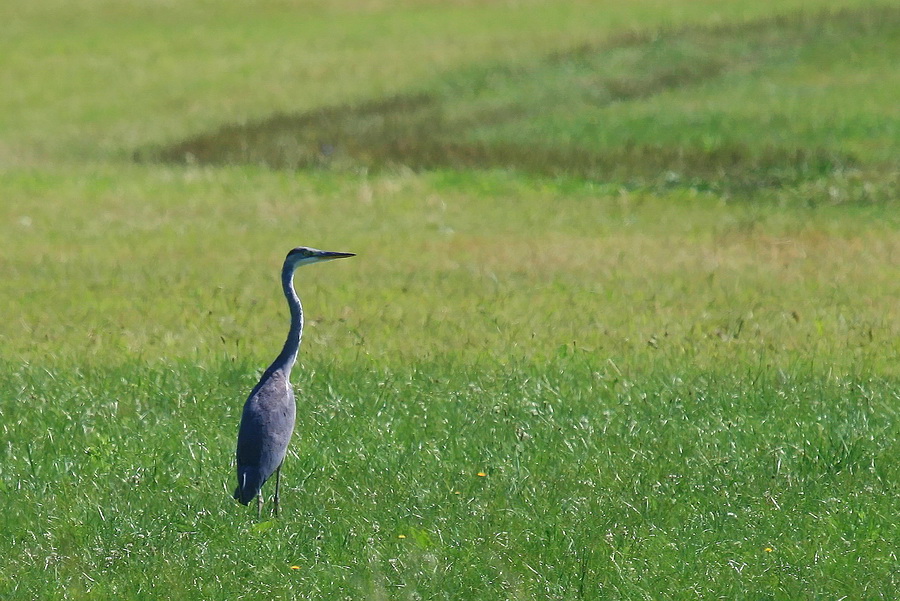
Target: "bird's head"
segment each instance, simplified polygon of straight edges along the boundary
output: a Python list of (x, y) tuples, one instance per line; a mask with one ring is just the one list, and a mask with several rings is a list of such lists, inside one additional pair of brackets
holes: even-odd
[(325, 251), (307, 247), (296, 247), (287, 254), (285, 261), (285, 266), (292, 269), (317, 262), (326, 261), (335, 259), (355, 256), (355, 254), (343, 252)]

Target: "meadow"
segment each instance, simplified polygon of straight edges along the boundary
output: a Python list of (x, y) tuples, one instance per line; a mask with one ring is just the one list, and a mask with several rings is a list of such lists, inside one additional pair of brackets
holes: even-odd
[[(449, 1), (305, 0), (250, 4), (195, 0), (176, 4), (44, 0), (0, 7), (0, 468), (1, 599), (896, 599), (900, 593), (900, 141), (900, 8), (870, 1)], [(288, 315), (277, 279), (282, 258), (296, 244), (357, 253), (358, 257), (297, 272), (308, 323), (294, 379), (298, 402), (297, 428), (282, 476), (282, 516), (262, 518), (232, 500), (234, 443), (243, 400), (284, 340)]]

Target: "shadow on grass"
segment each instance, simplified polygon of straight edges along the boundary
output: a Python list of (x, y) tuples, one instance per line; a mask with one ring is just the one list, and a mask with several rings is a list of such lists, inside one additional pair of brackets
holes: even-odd
[[(374, 169), (404, 167), (419, 170), (438, 168), (502, 168), (549, 176), (569, 176), (639, 185), (684, 186), (730, 192), (747, 192), (810, 180), (855, 165), (854, 157), (827, 149), (759, 144), (754, 141), (722, 142), (702, 147), (689, 142), (651, 143), (622, 138), (614, 143), (573, 142), (581, 127), (605, 107), (646, 99), (665, 92), (712, 81), (732, 73), (751, 73), (795, 54), (798, 49), (817, 40), (824, 30), (840, 36), (883, 35), (884, 22), (895, 29), (900, 20), (900, 10), (886, 8), (770, 18), (742, 24), (651, 33), (632, 33), (599, 46), (585, 46), (526, 65), (475, 69), (446, 77), (429, 93), (400, 95), (359, 104), (326, 107), (299, 114), (276, 115), (262, 121), (232, 125), (161, 148), (138, 151), (136, 159), (191, 164), (255, 164), (281, 169)], [(549, 128), (532, 128), (549, 115), (563, 116)]]

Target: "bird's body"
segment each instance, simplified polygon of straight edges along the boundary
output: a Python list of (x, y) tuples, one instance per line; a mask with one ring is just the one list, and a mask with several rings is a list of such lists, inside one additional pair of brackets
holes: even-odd
[(287, 375), (280, 369), (267, 373), (251, 394), (245, 404), (239, 431), (237, 452), (238, 482), (235, 496), (242, 504), (247, 504), (258, 495), (263, 484), (280, 466), (283, 461), (293, 432), (296, 410), (294, 394)]
[(238, 485), (233, 496), (244, 505), (248, 504), (254, 497), (258, 497), (258, 512), (261, 512), (262, 498), (260, 492), (263, 485), (275, 472), (276, 476), (276, 487), (274, 499), (274, 510), (277, 516), (279, 505), (279, 488), (280, 470), (293, 432), (296, 412), (294, 392), (290, 383), (290, 373), (298, 355), (303, 329), (303, 316), (302, 307), (293, 285), (293, 276), (297, 267), (310, 263), (352, 256), (354, 254), (322, 251), (305, 247), (297, 247), (288, 253), (282, 269), (282, 287), (290, 309), (291, 317), (290, 329), (282, 351), (265, 372), (245, 403), (239, 430), (236, 454)]

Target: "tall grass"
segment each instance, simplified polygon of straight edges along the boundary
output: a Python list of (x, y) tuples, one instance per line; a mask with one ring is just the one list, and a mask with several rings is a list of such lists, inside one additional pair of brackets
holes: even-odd
[(3, 583), (7, 594), (56, 598), (129, 596), (348, 597), (617, 598), (714, 596), (791, 598), (830, 595), (890, 599), (897, 586), (896, 556), (897, 462), (896, 384), (873, 377), (829, 379), (806, 369), (782, 374), (763, 368), (683, 373), (646, 369), (631, 375), (578, 352), (544, 365), (517, 363), (489, 370), (437, 362), (393, 370), (346, 370), (311, 361), (301, 373), (298, 436), (286, 465), (284, 518), (257, 523), (228, 498), (233, 432), (222, 424), (236, 422), (240, 406), (222, 398), (252, 383), (250, 367), (226, 363), (203, 370), (185, 364), (152, 369), (139, 365), (81, 373), (22, 369), (3, 378), (4, 395), (15, 393), (32, 408), (3, 427), (26, 447), (4, 460), (4, 494), (13, 499), (4, 515), (4, 530), (13, 542)]

